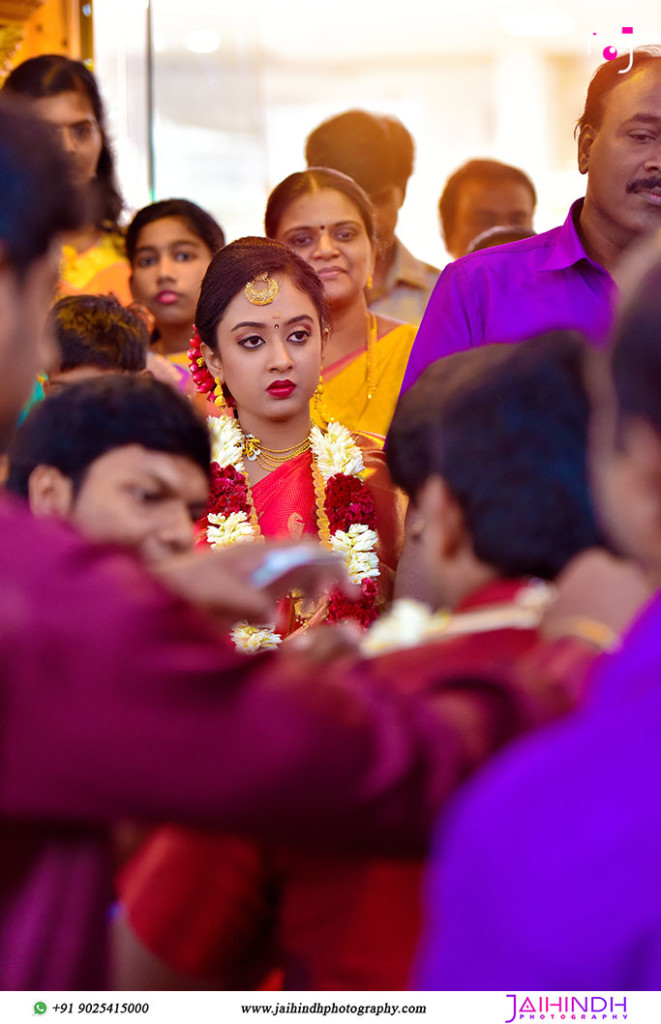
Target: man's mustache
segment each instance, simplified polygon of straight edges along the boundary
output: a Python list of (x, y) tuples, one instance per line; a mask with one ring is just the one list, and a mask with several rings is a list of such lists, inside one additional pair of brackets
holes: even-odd
[(636, 179), (629, 183), (626, 189), (627, 193), (633, 193), (641, 191), (650, 191), (656, 189), (661, 191), (661, 177), (647, 177), (649, 178)]

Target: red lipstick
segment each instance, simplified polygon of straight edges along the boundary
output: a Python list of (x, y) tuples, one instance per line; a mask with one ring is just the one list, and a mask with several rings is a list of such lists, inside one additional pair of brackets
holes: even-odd
[(294, 392), (297, 386), (291, 380), (275, 380), (267, 389), (268, 393), (276, 399), (286, 399)]

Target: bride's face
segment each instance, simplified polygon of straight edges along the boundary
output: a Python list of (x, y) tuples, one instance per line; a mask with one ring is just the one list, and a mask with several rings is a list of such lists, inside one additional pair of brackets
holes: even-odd
[(322, 331), (317, 310), (310, 296), (298, 288), (285, 274), (277, 274), (273, 276), (278, 288), (277, 296), (267, 305), (256, 305), (247, 298), (243, 288), (229, 303), (216, 331), (217, 352), (203, 345), (203, 354), (212, 373), (223, 380), (235, 400), (239, 417), (249, 417), (251, 421), (281, 421), (308, 414), (310, 400), (319, 382), (322, 358)]

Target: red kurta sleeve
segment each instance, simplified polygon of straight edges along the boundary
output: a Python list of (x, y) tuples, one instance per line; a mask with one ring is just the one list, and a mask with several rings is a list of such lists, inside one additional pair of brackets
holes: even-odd
[(225, 988), (253, 988), (271, 967), (274, 901), (269, 900), (268, 866), (257, 844), (248, 840), (173, 826), (163, 826), (157, 830), (122, 872), (118, 880), (118, 891), (128, 923), (145, 946), (177, 972), (210, 979)]

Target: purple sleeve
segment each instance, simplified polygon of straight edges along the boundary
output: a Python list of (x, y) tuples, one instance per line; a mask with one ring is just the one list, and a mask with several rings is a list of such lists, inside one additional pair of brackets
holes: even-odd
[[(661, 774), (658, 739), (661, 704), (657, 658), (653, 685), (645, 694), (632, 692), (631, 678), (643, 663), (638, 649), (635, 661), (623, 662), (622, 696), (571, 714), (560, 723), (523, 739), (488, 764), (464, 789), (451, 813), (444, 815), (426, 892), (427, 925), (415, 981), (421, 989), (502, 991), (511, 993), (658, 990), (661, 979), (661, 896), (658, 885), (661, 834), (655, 809)], [(617, 666), (621, 656), (610, 654), (601, 667)], [(500, 1019), (520, 1019), (513, 1013)]]
[[(441, 829), (442, 841), (437, 844), (430, 864), (426, 883), (425, 904), (427, 911), (426, 927), (412, 988), (429, 991), (448, 990), (500, 989), (508, 984), (494, 966), (495, 953), (513, 941), (508, 927), (510, 918), (501, 891), (494, 881), (497, 872), (493, 862), (498, 857), (493, 847), (498, 841), (477, 815), (484, 814), (484, 803), (459, 799), (459, 807), (444, 816)], [(518, 946), (512, 955), (521, 954)]]
[(407, 391), (430, 364), (445, 356), (468, 349), (474, 344), (474, 326), (472, 322), (471, 306), (468, 300), (469, 290), (464, 268), (461, 260), (450, 264), (443, 270), (434, 289), (415, 339), (404, 376), (401, 392)]

